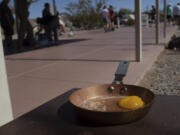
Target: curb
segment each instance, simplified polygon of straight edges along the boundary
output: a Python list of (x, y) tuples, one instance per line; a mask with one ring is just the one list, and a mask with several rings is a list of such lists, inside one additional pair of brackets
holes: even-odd
[(141, 82), (149, 70), (151, 69), (155, 62), (165, 49), (168, 44), (172, 38), (172, 36), (174, 36), (177, 30), (177, 26), (172, 33), (173, 34), (169, 34), (169, 36), (167, 36), (165, 40), (165, 44), (164, 48), (162, 48), (159, 52), (159, 53), (156, 57), (155, 59), (146, 70), (139, 78), (135, 83), (135, 85), (140, 85)]

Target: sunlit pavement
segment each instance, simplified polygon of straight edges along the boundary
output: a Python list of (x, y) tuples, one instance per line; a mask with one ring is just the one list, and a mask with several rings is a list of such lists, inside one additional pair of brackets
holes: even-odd
[[(65, 92), (73, 88), (80, 88), (107, 83), (111, 83), (114, 78), (114, 74), (120, 61), (126, 60), (131, 62), (127, 77), (124, 79), (125, 83), (132, 84), (137, 84), (144, 75), (151, 67), (157, 57), (164, 48), (165, 41), (163, 38), (163, 26), (161, 26), (161, 41), (160, 45), (155, 45), (155, 31), (154, 27), (148, 28), (143, 28), (143, 62), (139, 63), (135, 62), (135, 43), (134, 34), (135, 32), (133, 27), (126, 27), (120, 28), (113, 32), (104, 33), (102, 30), (87, 32), (76, 35), (68, 40), (66, 39), (64, 43), (60, 43), (59, 45), (33, 51), (12, 55), (6, 56), (7, 69), (10, 91), (12, 101), (14, 116), (18, 117), (31, 110)], [(175, 27), (167, 27), (168, 39), (173, 34)]]

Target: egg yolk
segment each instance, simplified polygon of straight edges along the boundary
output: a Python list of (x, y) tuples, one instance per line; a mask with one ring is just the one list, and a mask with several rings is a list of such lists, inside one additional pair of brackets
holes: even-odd
[(144, 102), (140, 97), (136, 96), (130, 96), (126, 97), (122, 99), (118, 102), (119, 106), (126, 109), (137, 109), (143, 107), (145, 103)]

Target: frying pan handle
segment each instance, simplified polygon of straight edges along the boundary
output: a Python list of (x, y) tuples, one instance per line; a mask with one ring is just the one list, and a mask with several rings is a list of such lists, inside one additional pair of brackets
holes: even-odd
[(124, 61), (120, 62), (120, 63), (115, 74), (115, 78), (113, 82), (113, 84), (121, 84), (123, 82), (123, 78), (126, 76), (130, 62), (126, 61)]

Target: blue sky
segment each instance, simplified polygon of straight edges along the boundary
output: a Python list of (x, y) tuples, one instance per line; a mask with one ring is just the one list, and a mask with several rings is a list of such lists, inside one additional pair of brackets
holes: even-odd
[[(134, 9), (134, 0), (108, 0), (108, 1), (107, 5), (111, 5), (110, 4), (114, 6), (118, 11), (121, 8), (125, 8)], [(39, 1), (31, 5), (30, 9), (31, 13), (31, 17), (41, 16), (41, 11), (43, 8), (43, 3), (48, 2), (52, 4), (52, 0), (39, 0)], [(64, 9), (69, 2), (76, 2), (79, 0), (56, 0), (57, 7), (58, 11), (62, 12), (65, 11)], [(143, 1), (143, 6), (148, 4), (147, 3), (146, 1), (153, 1), (151, 0), (142, 0), (146, 2), (144, 3)], [(153, 3), (153, 2), (149, 2), (151, 6)]]
[[(43, 8), (45, 2), (50, 2), (48, 3), (52, 4), (52, 0), (38, 0), (38, 2), (32, 4), (30, 8), (30, 18), (42, 17), (41, 16), (41, 12)], [(108, 1), (107, 5), (111, 5), (110, 4), (114, 6), (118, 11), (121, 8), (126, 8), (134, 10), (134, 0), (108, 0)], [(79, 0), (56, 0), (57, 8), (59, 12), (63, 12), (65, 11), (64, 9), (69, 2), (76, 2)], [(149, 9), (152, 7), (150, 6), (155, 4), (155, 0), (142, 0), (142, 8), (143, 10), (148, 9)], [(180, 2), (180, 0), (167, 0), (167, 3), (172, 3), (170, 4), (174, 5), (179, 2)], [(162, 10), (163, 7), (163, 0), (160, 0), (160, 6)], [(3, 0), (0, 0), (1, 1)]]
[[(117, 11), (118, 10), (121, 8), (128, 8), (133, 10), (134, 8), (134, 0), (108, 0), (108, 1), (107, 5), (111, 5), (110, 4), (116, 7)], [(43, 8), (43, 4), (46, 2), (52, 3), (52, 0), (39, 0), (39, 1), (31, 5), (30, 10), (31, 13), (30, 16), (32, 18), (39, 16), (41, 16), (41, 11)], [(57, 8), (59, 12), (63, 12), (64, 10), (64, 9), (69, 2), (76, 2), (79, 0), (56, 0)], [(148, 8), (150, 9), (151, 5), (154, 5), (155, 4), (155, 0), (142, 0), (142, 9), (144, 10)], [(178, 2), (180, 2), (180, 0), (167, 0), (167, 3), (170, 3), (174, 5), (175, 4)], [(160, 0), (160, 6), (162, 9), (163, 5), (163, 0)]]

